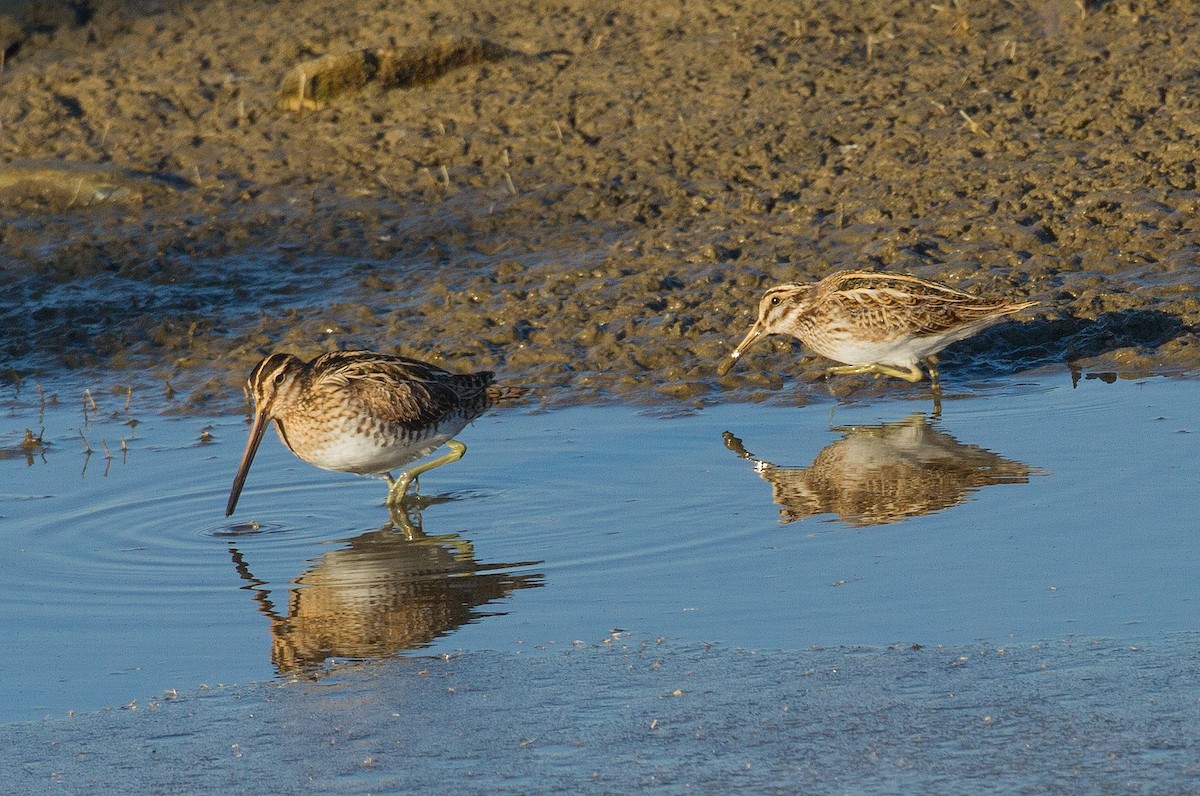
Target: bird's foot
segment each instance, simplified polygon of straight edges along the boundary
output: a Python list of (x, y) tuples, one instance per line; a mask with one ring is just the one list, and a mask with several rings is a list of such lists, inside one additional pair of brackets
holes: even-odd
[(915, 365), (905, 369), (895, 367), (878, 363), (863, 365), (848, 365), (831, 367), (828, 372), (835, 375), (862, 375), (873, 374), (877, 377), (882, 376), (889, 376), (902, 379), (911, 383), (920, 382), (924, 377), (924, 373)]

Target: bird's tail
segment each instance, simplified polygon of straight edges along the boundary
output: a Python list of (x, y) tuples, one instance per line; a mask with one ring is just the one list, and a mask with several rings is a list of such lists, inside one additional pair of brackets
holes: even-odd
[(1003, 310), (1003, 314), (1011, 314), (1019, 311), (1039, 304), (1040, 302), (1036, 300), (1027, 301), (1019, 303), (1015, 303), (1008, 306)]

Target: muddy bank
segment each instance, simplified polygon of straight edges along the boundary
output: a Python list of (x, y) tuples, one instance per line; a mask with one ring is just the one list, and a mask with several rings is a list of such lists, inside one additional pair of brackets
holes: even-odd
[[(1200, 66), (1200, 22), (1184, 8), (1153, 2), (985, 4), (958, 9), (894, 2), (810, 3), (802, 15), (762, 1), (730, 5), (489, 2), (344, 3), (336, 14), (315, 0), (278, 5), (97, 0), (91, 4), (14, 6), (0, 24), (6, 62), (0, 78), (0, 167), (57, 161), (160, 181), (170, 189), (137, 192), (127, 201), (71, 202), (71, 193), (0, 189), (5, 293), (0, 298), (0, 357), (15, 378), (91, 368), (129, 372), (144, 383), (172, 382), (197, 406), (220, 409), (241, 401), (237, 385), (262, 352), (364, 346), (416, 355), (456, 368), (492, 368), (560, 399), (698, 400), (776, 395), (790, 377), (800, 380), (799, 396), (886, 389), (853, 379), (820, 380), (825, 364), (777, 341), (719, 380), (714, 365), (747, 328), (756, 294), (771, 282), (813, 279), (849, 266), (907, 271), (970, 290), (1043, 302), (1030, 318), (956, 347), (945, 357), (949, 381), (1055, 366), (1126, 374), (1200, 372), (1200, 201), (1194, 157), (1200, 122), (1193, 86)], [(366, 49), (393, 51), (448, 37), (477, 37), (513, 52), (512, 57), (458, 66), (423, 84), (397, 89), (370, 83), (313, 111), (277, 107), (280, 79), (304, 61)]]

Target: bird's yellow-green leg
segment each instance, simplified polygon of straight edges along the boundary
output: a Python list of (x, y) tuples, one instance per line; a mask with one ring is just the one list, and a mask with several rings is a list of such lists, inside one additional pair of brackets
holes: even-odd
[(941, 393), (940, 389), (939, 372), (937, 367), (938, 359), (937, 355), (932, 355), (926, 359), (927, 368), (929, 372), (931, 384), (931, 390), (935, 397), (940, 397)]
[(403, 504), (409, 486), (417, 476), (434, 468), (457, 461), (466, 453), (466, 445), (456, 440), (452, 439), (446, 442), (446, 446), (450, 449), (447, 453), (433, 460), (401, 472), (399, 478), (393, 480), (389, 473), (387, 477), (391, 486), (386, 503), (388, 507)]
[(902, 369), (877, 363), (866, 365), (856, 365), (836, 366), (829, 369), (830, 374), (841, 375), (855, 375), (872, 374), (892, 376), (914, 383), (924, 379), (924, 374), (916, 364), (907, 369)]

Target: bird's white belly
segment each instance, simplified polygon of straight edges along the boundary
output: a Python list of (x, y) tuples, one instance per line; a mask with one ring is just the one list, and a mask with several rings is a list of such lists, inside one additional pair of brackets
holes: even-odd
[(830, 357), (851, 365), (883, 364), (907, 368), (927, 359), (953, 343), (971, 336), (978, 332), (999, 322), (1000, 317), (989, 317), (936, 334), (909, 334), (883, 341), (866, 341), (850, 340), (844, 341), (838, 346), (837, 356)]
[(841, 341), (835, 350), (817, 352), (834, 360), (851, 365), (861, 365), (880, 364), (906, 368), (914, 365), (941, 348), (936, 338), (905, 336), (894, 340), (878, 341)]
[(381, 475), (401, 468), (427, 455), (458, 433), (465, 424), (452, 423), (433, 429), (413, 439), (396, 439), (391, 435), (358, 433), (359, 429), (347, 428), (341, 433), (326, 433), (320, 441), (311, 441), (300, 450), (294, 451), (300, 458), (322, 469), (366, 475)]

